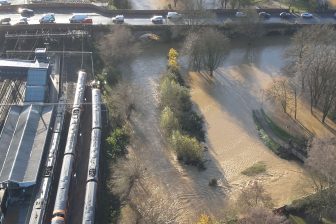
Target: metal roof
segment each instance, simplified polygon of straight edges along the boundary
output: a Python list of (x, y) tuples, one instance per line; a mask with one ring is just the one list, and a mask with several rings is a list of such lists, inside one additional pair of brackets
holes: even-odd
[(46, 90), (46, 86), (26, 86), (25, 97), (24, 101), (27, 102), (43, 102), (45, 100)]
[(49, 63), (35, 61), (25, 60), (14, 60), (4, 59), (0, 59), (0, 67), (7, 67), (24, 68), (41, 68), (48, 69), (49, 67)]
[(37, 69), (33, 68), (35, 69), (30, 69), (28, 70), (27, 79), (27, 86), (43, 86), (47, 84), (48, 72), (48, 70), (46, 69)]
[[(1, 132), (0, 141), (0, 165), (1, 169), (0, 174), (0, 183), (16, 183), (22, 187), (29, 186), (35, 184), (40, 165), (45, 144), (52, 112), (52, 106), (25, 105), (20, 107), (21, 111), (19, 117), (17, 114), (18, 106), (12, 106), (7, 117), (3, 131)], [(14, 133), (12, 127), (16, 120), (16, 122)]]

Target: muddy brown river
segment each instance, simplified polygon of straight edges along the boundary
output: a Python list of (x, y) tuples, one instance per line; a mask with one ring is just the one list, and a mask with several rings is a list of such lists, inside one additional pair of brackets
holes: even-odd
[[(201, 213), (208, 213), (218, 217), (223, 216), (223, 209), (228, 203), (229, 199), (234, 200), (239, 193), (249, 182), (257, 180), (263, 184), (272, 197), (275, 205), (280, 206), (305, 195), (311, 191), (311, 184), (304, 169), (298, 163), (281, 159), (270, 151), (259, 139), (252, 117), (252, 110), (261, 108), (261, 93), (260, 89), (266, 87), (274, 76), (281, 75), (280, 70), (284, 63), (283, 54), (285, 49), (289, 44), (289, 39), (285, 37), (267, 37), (260, 40), (252, 51), (247, 49), (243, 43), (238, 41), (232, 43), (232, 48), (224, 62), (211, 79), (207, 74), (190, 72), (186, 77), (191, 88), (191, 96), (196, 108), (204, 115), (207, 135), (207, 144), (209, 149), (206, 153), (206, 170), (201, 172), (194, 168), (182, 165), (177, 162), (173, 153), (169, 150), (159, 129), (158, 120), (158, 106), (157, 87), (159, 79), (166, 69), (166, 55), (170, 47), (180, 48), (176, 45), (166, 44), (147, 46), (139, 57), (132, 63), (127, 77), (137, 89), (138, 112), (134, 120), (136, 131), (141, 137), (138, 144), (131, 151), (141, 158), (149, 174), (147, 181), (150, 190), (158, 191), (170, 200), (177, 200), (181, 206), (179, 210), (181, 219), (179, 223), (190, 223)], [(267, 167), (266, 173), (255, 177), (247, 177), (241, 174), (243, 170), (260, 161), (264, 162)], [(210, 178), (218, 178), (220, 187), (212, 188), (208, 186)], [(185, 60), (181, 60), (182, 71), (187, 71)]]

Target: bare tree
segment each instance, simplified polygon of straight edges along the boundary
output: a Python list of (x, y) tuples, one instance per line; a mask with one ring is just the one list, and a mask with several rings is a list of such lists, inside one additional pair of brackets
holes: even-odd
[(223, 62), (226, 52), (228, 48), (228, 38), (223, 35), (223, 34), (216, 30), (211, 28), (203, 29), (196, 32), (190, 33), (186, 40), (184, 47), (184, 51), (188, 54), (189, 58), (189, 62), (190, 66), (198, 71), (202, 69), (208, 69), (210, 76), (213, 76), (213, 71), (217, 69), (219, 65)]
[(271, 197), (267, 194), (264, 188), (261, 184), (256, 181), (255, 181), (251, 183), (244, 189), (243, 189), (240, 195), (238, 200), (240, 205), (243, 207), (251, 208), (256, 207), (266, 207), (271, 208), (273, 205)]
[(238, 224), (289, 224), (291, 223), (286, 217), (277, 215), (273, 213), (271, 212), (273, 211), (264, 208), (258, 207), (256, 208), (254, 208), (250, 209), (243, 219), (239, 220)]
[(185, 21), (187, 25), (193, 26), (200, 25), (208, 23), (210, 18), (211, 19), (215, 17), (215, 16), (211, 11), (207, 10), (206, 9), (204, 2), (204, 0), (180, 0), (181, 2), (182, 7), (181, 8), (186, 11), (184, 11), (184, 21)]
[(228, 5), (229, 0), (218, 0), (220, 5), (221, 5), (222, 10), (223, 9), (226, 9), (227, 7), (227, 3)]
[(326, 139), (321, 140), (315, 138), (311, 143), (308, 149), (308, 158), (305, 164), (310, 171), (311, 175), (316, 191), (316, 193), (312, 199), (311, 204), (310, 212), (319, 217), (333, 215), (336, 208), (336, 145), (336, 138)]
[(140, 48), (129, 28), (127, 28), (124, 26), (113, 26), (110, 32), (98, 40), (98, 47), (106, 66), (116, 66), (122, 63), (125, 63), (136, 56), (140, 52)]
[(273, 82), (270, 88), (266, 90), (266, 92), (267, 98), (275, 102), (278, 102), (281, 106), (283, 110), (284, 113), (287, 113), (287, 109), (291, 99), (290, 87), (288, 82), (286, 78), (278, 78), (280, 79), (273, 80)]

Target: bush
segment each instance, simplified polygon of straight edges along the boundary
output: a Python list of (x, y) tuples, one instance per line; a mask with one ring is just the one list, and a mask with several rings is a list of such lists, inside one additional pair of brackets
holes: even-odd
[(115, 158), (118, 156), (120, 156), (126, 154), (126, 148), (129, 143), (129, 136), (125, 129), (117, 128), (112, 132), (112, 134), (106, 140), (108, 147), (107, 151), (107, 155), (111, 158)]
[(122, 76), (121, 75), (121, 71), (114, 67), (105, 67), (102, 72), (99, 76), (100, 79), (106, 81), (110, 86), (114, 86), (115, 85), (120, 81)]
[(181, 123), (182, 130), (190, 135), (195, 137), (200, 141), (204, 141), (205, 139), (205, 135), (203, 129), (203, 118), (195, 112), (190, 108), (191, 109), (187, 111), (182, 114), (180, 119)]
[(197, 224), (211, 224), (213, 223), (211, 219), (208, 215), (204, 214), (202, 214), (197, 222)]
[(163, 111), (161, 113), (160, 122), (160, 126), (163, 130), (166, 135), (166, 136), (170, 136), (174, 130), (179, 130), (179, 123), (173, 112), (169, 107), (165, 107)]
[(209, 186), (215, 187), (218, 186), (218, 182), (216, 178), (212, 178), (209, 182)]
[(254, 164), (250, 167), (241, 172), (243, 174), (247, 176), (254, 176), (258, 174), (262, 173), (266, 171), (266, 165), (262, 162), (258, 162)]
[(163, 108), (167, 106), (170, 107), (173, 112), (178, 115), (180, 113), (187, 110), (191, 107), (191, 103), (190, 99), (189, 90), (185, 87), (182, 86), (170, 78), (165, 76), (162, 81), (160, 85), (160, 99), (161, 107)]
[(170, 141), (172, 148), (176, 151), (178, 160), (180, 160), (187, 164), (198, 165), (202, 163), (202, 147), (200, 143), (195, 138), (185, 135), (182, 134), (178, 131), (174, 131), (171, 136)]

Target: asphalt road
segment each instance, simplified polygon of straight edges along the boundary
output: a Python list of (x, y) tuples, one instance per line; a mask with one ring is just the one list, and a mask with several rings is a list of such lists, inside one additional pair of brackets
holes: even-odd
[[(327, 16), (329, 17), (317, 15), (315, 14), (313, 18), (309, 19), (304, 19), (297, 15), (293, 15), (293, 19), (282, 19), (278, 16), (272, 16), (271, 18), (262, 20), (265, 23), (287, 23), (310, 24), (326, 24), (330, 23), (332, 24), (336, 24), (336, 19), (331, 16)], [(104, 24), (102, 25), (112, 24), (112, 18), (96, 13), (89, 12), (87, 11), (79, 10), (75, 12), (67, 11), (61, 11), (51, 12), (55, 14), (56, 23), (69, 23), (69, 18), (74, 14), (85, 14), (89, 16), (93, 20), (93, 24)], [(150, 15), (146, 16), (135, 16), (129, 17), (125, 16), (125, 24), (136, 25), (154, 25), (150, 20)], [(223, 16), (219, 16), (215, 18), (208, 20), (207, 23), (214, 24), (232, 23), (239, 22), (241, 18)], [(8, 17), (12, 18), (11, 19), (11, 25), (15, 25), (20, 19), (21, 15), (17, 13), (11, 13), (5, 14), (0, 14), (0, 19)], [(39, 19), (47, 12), (39, 11), (35, 11), (35, 16), (28, 18), (28, 24), (39, 24)], [(163, 24), (182, 24), (187, 22), (183, 20), (176, 22), (165, 20)]]

